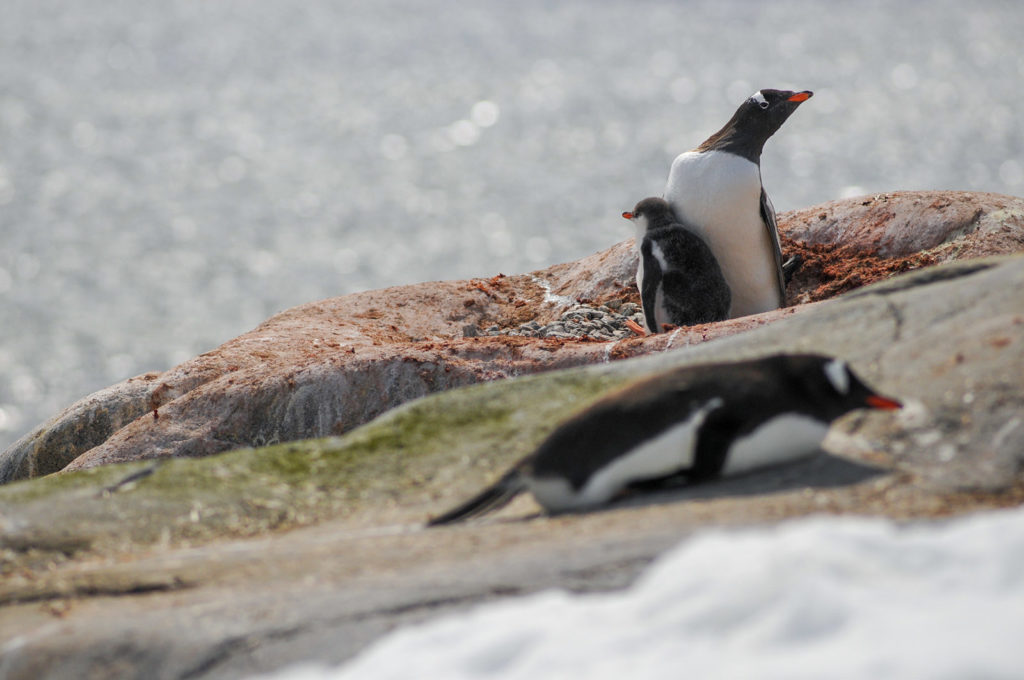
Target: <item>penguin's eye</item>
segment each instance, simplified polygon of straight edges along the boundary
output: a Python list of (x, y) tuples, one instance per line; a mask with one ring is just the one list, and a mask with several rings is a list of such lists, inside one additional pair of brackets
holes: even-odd
[(768, 108), (769, 107), (769, 103), (765, 100), (761, 100), (758, 104), (761, 109), (763, 110)]
[(751, 100), (759, 106), (763, 110), (769, 108), (769, 103), (764, 96), (760, 90), (751, 96)]

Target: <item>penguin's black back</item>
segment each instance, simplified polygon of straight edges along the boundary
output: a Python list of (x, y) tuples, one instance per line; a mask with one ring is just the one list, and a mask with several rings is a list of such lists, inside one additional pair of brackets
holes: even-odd
[(564, 477), (574, 489), (580, 489), (594, 473), (608, 465), (625, 452), (661, 435), (703, 409), (705, 418), (698, 430), (692, 468), (682, 471), (691, 481), (713, 477), (720, 473), (731, 444), (777, 416), (784, 414), (802, 415), (826, 423), (861, 405), (869, 389), (855, 380), (849, 395), (837, 396), (828, 386), (822, 370), (829, 358), (816, 355), (779, 355), (747, 361), (682, 367), (632, 385), (606, 396), (565, 423), (546, 440), (527, 463), (527, 473), (537, 477)]

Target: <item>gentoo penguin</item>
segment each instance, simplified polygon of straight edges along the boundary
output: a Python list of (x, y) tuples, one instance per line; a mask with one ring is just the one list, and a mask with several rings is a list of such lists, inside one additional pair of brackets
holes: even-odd
[(832, 421), (857, 408), (901, 409), (899, 401), (878, 394), (855, 375), (843, 360), (819, 355), (775, 355), (747, 361), (686, 366), (632, 384), (605, 397), (563, 423), (531, 454), (478, 496), (428, 522), (431, 526), (451, 523), (500, 508), (525, 489), (550, 513), (580, 510), (605, 504), (630, 485), (682, 476), (690, 483), (790, 461), (816, 453)]
[(781, 251), (774, 209), (762, 185), (759, 159), (764, 145), (801, 103), (813, 96), (811, 91), (799, 92), (763, 89), (744, 101), (724, 127), (693, 150), (679, 155), (672, 163), (664, 195), (677, 217), (704, 239), (717, 259), (732, 293), (730, 318), (767, 311), (783, 306), (785, 290)]
[(631, 212), (623, 212), (621, 216), (634, 222), (636, 228), (635, 249), (640, 257), (636, 279), (640, 291), (645, 324), (649, 333), (661, 332), (663, 323), (678, 326), (719, 321), (729, 317), (730, 293), (720, 268), (709, 248), (700, 237), (688, 230), (676, 218), (667, 202), (660, 198), (650, 197), (640, 201)]

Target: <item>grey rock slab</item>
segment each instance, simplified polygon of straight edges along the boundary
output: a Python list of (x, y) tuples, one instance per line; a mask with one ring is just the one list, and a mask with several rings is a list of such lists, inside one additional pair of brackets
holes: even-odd
[[(904, 276), (795, 312), (741, 334), (635, 359), (468, 387), (413, 401), (342, 437), (169, 463), (105, 496), (101, 491), (140, 466), (109, 466), (0, 488), (0, 539), (8, 575), (0, 587), (0, 671), (11, 679), (83, 676), (233, 678), (306, 660), (342, 661), (391, 628), (496, 598), (556, 587), (586, 590), (622, 586), (655, 556), (701, 527), (748, 525), (814, 513), (875, 514), (896, 518), (937, 517), (1024, 502), (1021, 468), (1024, 392), (1024, 255), (950, 264)], [(547, 518), (526, 497), (479, 523), (425, 531), (421, 522), (474, 492), (535, 446), (562, 418), (625, 382), (677, 365), (758, 355), (776, 351), (820, 351), (843, 357), (878, 388), (908, 402), (904, 413), (855, 413), (836, 424), (825, 443), (830, 456), (721, 483), (661, 492), (598, 512)], [(62, 518), (63, 535), (54, 535), (54, 517)]]

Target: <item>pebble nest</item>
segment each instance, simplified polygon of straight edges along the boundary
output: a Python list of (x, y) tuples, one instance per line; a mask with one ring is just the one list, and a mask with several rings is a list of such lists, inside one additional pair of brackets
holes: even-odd
[(479, 334), (490, 336), (502, 335), (528, 337), (568, 339), (587, 339), (599, 341), (610, 341), (636, 336), (626, 325), (627, 319), (643, 326), (643, 316), (641, 306), (635, 303), (612, 300), (604, 304), (596, 306), (580, 303), (575, 304), (561, 314), (558, 320), (544, 326), (536, 321), (530, 321), (511, 328), (502, 328), (496, 325), (489, 327)]

